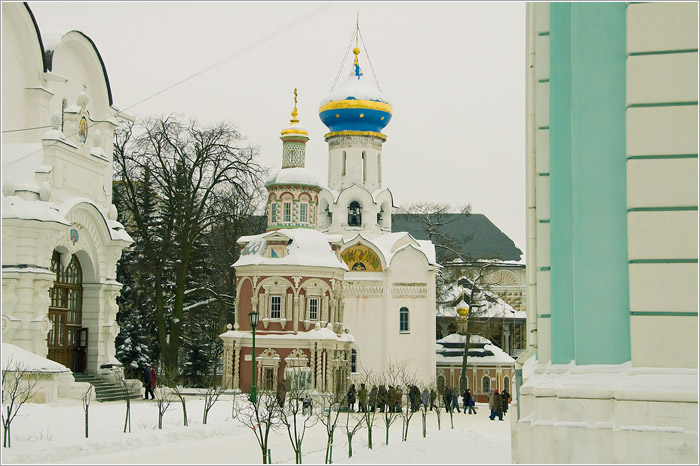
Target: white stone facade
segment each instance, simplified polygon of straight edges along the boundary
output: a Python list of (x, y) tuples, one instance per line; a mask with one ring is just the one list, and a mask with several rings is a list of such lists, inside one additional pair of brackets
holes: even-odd
[(50, 270), (54, 251), (60, 252), (62, 265), (67, 266), (73, 256), (77, 259), (82, 270), (82, 320), (78, 325), (87, 331), (86, 372), (109, 374), (111, 365), (116, 365), (114, 339), (118, 332), (116, 299), (122, 286), (116, 281), (116, 265), (122, 250), (133, 241), (117, 221), (117, 212), (112, 203), (112, 146), (117, 112), (112, 106), (109, 85), (99, 52), (87, 37), (76, 30), (64, 35), (58, 44), (43, 44), (54, 52), (45, 60), (40, 34), (29, 9), (23, 3), (3, 3), (2, 27), (3, 49), (3, 97), (2, 107), (3, 129), (20, 130), (3, 134), (2, 149), (3, 178), (2, 183), (2, 295), (3, 341), (16, 345), (42, 357), (48, 356), (47, 334), (52, 327), (48, 315), (51, 302), (49, 291), (57, 275)]

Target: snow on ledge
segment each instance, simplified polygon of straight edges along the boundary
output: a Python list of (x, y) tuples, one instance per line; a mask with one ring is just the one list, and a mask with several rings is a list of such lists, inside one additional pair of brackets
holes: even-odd
[(3, 370), (13, 370), (18, 368), (24, 371), (29, 372), (56, 373), (71, 372), (66, 366), (39, 356), (15, 345), (7, 343), (2, 343), (2, 364)]

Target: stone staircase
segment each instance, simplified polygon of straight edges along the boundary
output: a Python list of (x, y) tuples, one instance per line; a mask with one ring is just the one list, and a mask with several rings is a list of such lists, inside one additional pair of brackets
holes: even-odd
[[(96, 400), (102, 402), (108, 401), (123, 400), (124, 398), (123, 391), (124, 389), (119, 382), (111, 382), (91, 374), (81, 373), (72, 373), (76, 382), (88, 382), (94, 386)], [(127, 396), (131, 399), (139, 399), (143, 397), (140, 391), (131, 390)]]

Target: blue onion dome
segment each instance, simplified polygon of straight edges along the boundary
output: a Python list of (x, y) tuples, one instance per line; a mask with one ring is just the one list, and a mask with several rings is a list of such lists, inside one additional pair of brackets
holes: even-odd
[(360, 49), (356, 47), (353, 51), (355, 59), (351, 72), (344, 83), (336, 89), (320, 103), (319, 114), (322, 122), (329, 128), (330, 132), (349, 131), (356, 131), (380, 133), (392, 118), (392, 106), (388, 100), (377, 87), (361, 70), (358, 60)]

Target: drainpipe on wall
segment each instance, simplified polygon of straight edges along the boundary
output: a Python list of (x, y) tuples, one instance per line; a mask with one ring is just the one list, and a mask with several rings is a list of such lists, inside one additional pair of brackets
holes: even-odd
[(516, 397), (517, 419), (520, 420), (520, 387), (522, 383), (522, 366), (530, 358), (535, 356), (537, 349), (537, 253), (536, 234), (537, 222), (536, 199), (536, 158), (535, 93), (535, 7), (533, 3), (526, 3), (526, 24), (527, 29), (526, 40), (527, 65), (526, 74), (526, 196), (527, 210), (526, 214), (527, 224), (526, 232), (527, 236), (526, 250), (527, 258), (526, 268), (527, 290), (526, 298), (527, 332), (528, 349), (518, 357), (515, 363)]

